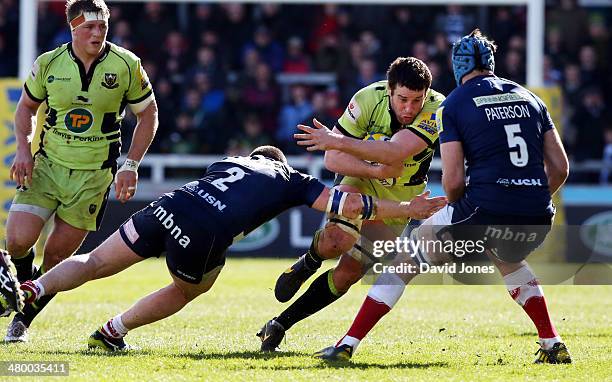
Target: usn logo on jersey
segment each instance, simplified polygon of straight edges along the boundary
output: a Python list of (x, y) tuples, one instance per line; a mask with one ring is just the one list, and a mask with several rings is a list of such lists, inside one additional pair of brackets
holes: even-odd
[(79, 134), (83, 133), (90, 129), (93, 124), (93, 117), (92, 113), (88, 110), (83, 108), (75, 108), (68, 112), (65, 117), (64, 121), (66, 126), (68, 130), (74, 133)]

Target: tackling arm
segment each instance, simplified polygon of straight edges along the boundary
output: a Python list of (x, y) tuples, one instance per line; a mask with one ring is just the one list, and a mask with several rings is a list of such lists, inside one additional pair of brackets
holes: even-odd
[(336, 213), (351, 219), (363, 218), (367, 219), (406, 218), (425, 219), (446, 205), (447, 201), (446, 197), (439, 197), (429, 198), (429, 191), (417, 196), (411, 202), (398, 202), (382, 199), (378, 200), (369, 196), (357, 193), (348, 193), (326, 187), (312, 205), (311, 207), (320, 211)]

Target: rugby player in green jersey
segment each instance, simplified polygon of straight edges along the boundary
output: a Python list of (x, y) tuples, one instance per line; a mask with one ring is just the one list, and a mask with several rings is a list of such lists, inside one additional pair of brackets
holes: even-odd
[[(138, 57), (129, 51), (106, 41), (110, 12), (103, 0), (69, 0), (66, 5), (66, 16), (71, 31), (72, 41), (38, 57), (25, 83), (15, 115), (16, 155), (10, 171), (10, 177), (17, 182), (17, 192), (10, 209), (7, 224), (7, 249), (16, 266), (20, 281), (35, 278), (75, 252), (84, 240), (88, 232), (97, 230), (102, 219), (111, 185), (114, 180), (116, 197), (122, 202), (129, 200), (136, 192), (138, 166), (153, 139), (158, 124), (157, 107), (151, 85)], [(48, 296), (15, 316), (8, 329), (5, 342), (22, 342), (27, 340), (28, 328), (34, 318), (53, 296)], [(120, 154), (120, 129), (126, 106), (136, 114), (138, 120), (125, 163), (117, 170), (117, 160)], [(36, 242), (44, 225), (53, 216), (54, 226), (45, 243), (43, 262), (39, 270), (34, 270), (32, 264), (34, 255), (31, 249)], [(35, 114), (43, 101), (47, 107), (45, 119), (40, 135), (40, 145), (33, 158), (31, 143)]]
[[(407, 201), (417, 198), (426, 198), (429, 193), (424, 193), (428, 171), (438, 139), (435, 118), (437, 108), (444, 99), (443, 95), (430, 88), (432, 79), (430, 71), (422, 61), (412, 57), (399, 57), (391, 64), (387, 72), (387, 80), (374, 83), (356, 92), (332, 131), (314, 119), (314, 127), (298, 126), (305, 133), (296, 135), (299, 144), (307, 146), (309, 150), (325, 150), (325, 166), (331, 171), (337, 173), (336, 186), (342, 191), (359, 192), (381, 198), (399, 201)], [(371, 254), (371, 242), (361, 235), (361, 222), (330, 214), (325, 228), (315, 232), (310, 249), (293, 265), (278, 278), (275, 289), (275, 297), (282, 302), (289, 301), (297, 292), (303, 282), (317, 271), (323, 260), (340, 257), (338, 264), (315, 279), (304, 294), (278, 316), (267, 322), (258, 334), (262, 341), (261, 351), (276, 351), (286, 331), (296, 323), (337, 300), (377, 261)], [(397, 238), (407, 223), (407, 219), (387, 219), (379, 221), (369, 221), (364, 224), (365, 236), (381, 240)], [(375, 133), (387, 136), (388, 140), (363, 140)]]

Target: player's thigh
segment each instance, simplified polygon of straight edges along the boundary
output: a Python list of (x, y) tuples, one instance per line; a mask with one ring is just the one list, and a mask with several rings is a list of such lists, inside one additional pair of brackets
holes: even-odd
[[(338, 214), (328, 214), (328, 221), (323, 231), (319, 237), (318, 247), (321, 256), (325, 258), (334, 258), (347, 251), (351, 248), (359, 237), (362, 225), (361, 219), (350, 219)], [(362, 193), (368, 193), (367, 182), (358, 178), (340, 177), (341, 181), (333, 187), (345, 192)]]
[(170, 274), (173, 280), (174, 284), (183, 294), (186, 300), (190, 301), (194, 299), (198, 296), (210, 290), (216, 281), (220, 273), (223, 268), (223, 265), (220, 265), (205, 273), (202, 277), (201, 281), (197, 284), (185, 281), (177, 276), (171, 272)]
[(57, 209), (57, 215), (64, 221), (74, 227), (89, 231), (96, 231), (100, 226), (106, 207), (110, 189), (113, 179), (111, 169), (101, 169), (99, 170), (73, 170), (68, 172), (64, 177), (65, 184), (63, 194), (60, 200), (60, 204)]
[(70, 256), (78, 250), (88, 233), (88, 231), (74, 227), (56, 215), (54, 221), (53, 229), (47, 238), (44, 249), (44, 255), (45, 269), (49, 269), (60, 261)]
[(95, 274), (94, 279), (106, 277), (113, 275), (144, 259), (133, 251), (128, 245), (118, 230), (117, 230), (100, 245), (87, 255), (95, 266)]
[(27, 254), (29, 250), (36, 242), (44, 226), (45, 222), (40, 216), (28, 212), (10, 211), (7, 218), (6, 235), (6, 245), (10, 255), (16, 258), (20, 258)]

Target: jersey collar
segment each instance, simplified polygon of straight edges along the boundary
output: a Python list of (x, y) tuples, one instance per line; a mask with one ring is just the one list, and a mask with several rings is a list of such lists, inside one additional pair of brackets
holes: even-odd
[(72, 43), (68, 43), (68, 52), (70, 57), (77, 65), (79, 69), (79, 73), (81, 82), (81, 91), (88, 91), (96, 66), (105, 59), (108, 55), (110, 51), (111, 46), (109, 42), (105, 42), (105, 46), (98, 58), (94, 61), (90, 67), (88, 72), (86, 72), (83, 62), (75, 55), (73, 50)]

